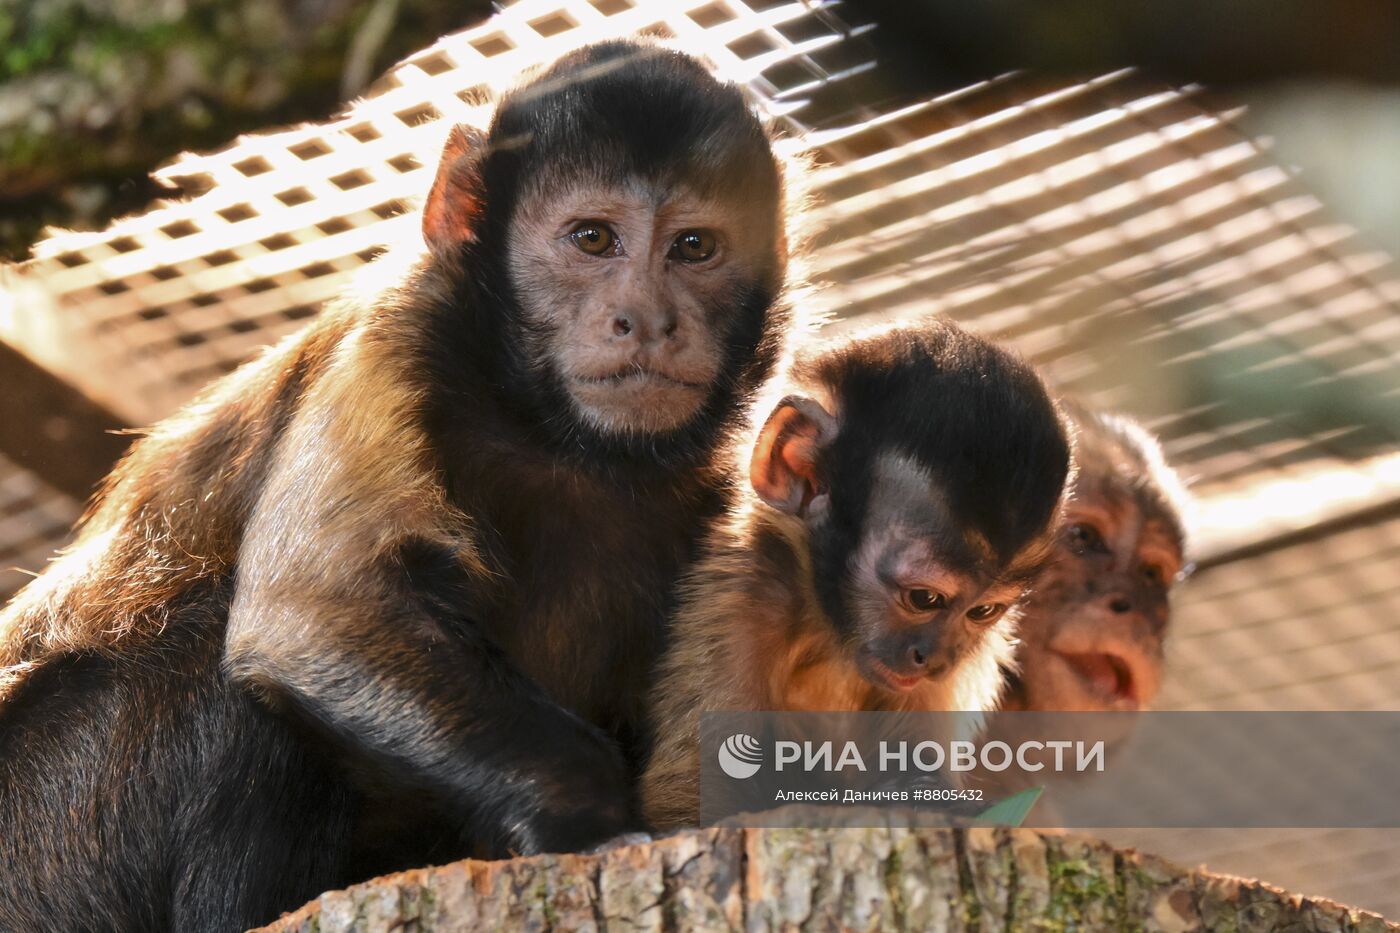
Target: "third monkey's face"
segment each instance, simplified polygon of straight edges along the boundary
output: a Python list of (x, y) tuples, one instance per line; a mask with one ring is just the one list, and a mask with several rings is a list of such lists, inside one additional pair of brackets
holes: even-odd
[(745, 353), (739, 331), (755, 332), (753, 317), (765, 314), (777, 261), (772, 234), (776, 205), (728, 204), (702, 198), (681, 188), (663, 188), (638, 182), (624, 187), (573, 186), (561, 193), (525, 197), (510, 228), (510, 268), (533, 358), (546, 360), (580, 418), (605, 433), (662, 433), (682, 428), (701, 411), (733, 364), (728, 355)]
[(1017, 654), (1026, 705), (1035, 710), (1133, 710), (1149, 705), (1160, 687), (1163, 664), (1163, 645), (1169, 619), (1168, 591), (1182, 569), (1181, 544), (1170, 531), (1170, 525), (1125, 494), (1099, 489), (1092, 475), (1082, 477), (1059, 533), (1057, 560), (1037, 583), (1021, 620), (1021, 643)]

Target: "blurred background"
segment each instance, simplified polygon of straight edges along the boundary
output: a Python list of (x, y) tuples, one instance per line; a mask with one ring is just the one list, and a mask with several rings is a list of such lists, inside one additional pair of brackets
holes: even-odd
[[(815, 155), (813, 273), (835, 326), (938, 311), (1019, 348), (1064, 389), (1135, 414), (1156, 432), (1201, 501), (1191, 524), (1197, 573), (1178, 593), (1162, 707), (1180, 709), (1400, 709), (1400, 269), (1400, 5), (1390, 0), (1173, 0), (789, 2), (785, 0), (523, 0), (510, 4), (402, 0), (33, 0), (0, 6), (0, 486), (0, 600), (41, 569), (129, 439), (113, 430), (149, 424), (310, 316), (391, 242), (413, 235), (412, 205), (425, 189), (447, 125), (487, 119), (490, 97), (525, 68), (599, 37), (644, 33), (668, 38), (746, 86), (792, 147)], [(1400, 830), (1115, 832), (1115, 840), (1400, 917)]]

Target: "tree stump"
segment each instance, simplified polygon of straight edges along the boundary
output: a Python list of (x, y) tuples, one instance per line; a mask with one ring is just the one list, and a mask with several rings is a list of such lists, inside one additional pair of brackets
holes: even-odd
[(493, 862), (469, 861), (399, 873), (327, 894), (264, 929), (265, 933), (364, 933), (473, 931), (498, 929), (670, 931), (927, 930), (947, 931), (1096, 930), (1187, 931), (1398, 931), (1400, 924), (1325, 900), (1289, 894), (1263, 883), (1186, 869), (1156, 857), (1086, 838), (1020, 829), (879, 829), (717, 829), (690, 831), (652, 843), (615, 849), (598, 855), (553, 855)]

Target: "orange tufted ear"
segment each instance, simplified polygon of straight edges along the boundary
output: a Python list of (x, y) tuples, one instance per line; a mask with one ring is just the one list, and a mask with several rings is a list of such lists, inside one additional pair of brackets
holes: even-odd
[(838, 426), (835, 418), (813, 399), (790, 395), (781, 401), (764, 424), (753, 452), (750, 467), (750, 481), (756, 493), (771, 506), (789, 514), (804, 515), (814, 499), (826, 493), (816, 473), (818, 451), (836, 436)]
[(422, 211), (422, 228), (425, 242), (436, 255), (453, 255), (461, 245), (474, 239), (477, 225), (484, 207), (484, 193), (482, 189), (481, 166), (486, 150), (486, 136), (475, 128), (459, 124), (452, 129), (444, 146), (437, 173)]

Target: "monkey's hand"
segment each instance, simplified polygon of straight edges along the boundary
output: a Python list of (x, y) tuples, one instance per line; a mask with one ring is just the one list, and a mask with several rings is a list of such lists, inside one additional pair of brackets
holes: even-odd
[(278, 609), (263, 601), (256, 628), (242, 623), (251, 606), (236, 606), (225, 663), (233, 680), (279, 699), (279, 705), (307, 719), (381, 785), (432, 794), (441, 808), (458, 819), (462, 853), (490, 857), (576, 851), (641, 827), (632, 814), (630, 781), (622, 755), (606, 735), (552, 702), (483, 635), (457, 629), (449, 636), (431, 636), (435, 622), (407, 592), (374, 605), (370, 620), (347, 625), (325, 609), (342, 601), (321, 593), (309, 604), (301, 602), (297, 626), (276, 621)]
[(635, 831), (620, 834), (600, 844), (584, 850), (583, 855), (596, 855), (616, 849), (645, 844), (655, 841), (655, 836), (646, 832)]
[(633, 814), (630, 775), (619, 748), (602, 732), (550, 700), (471, 619), (444, 619), (451, 594), (432, 595), (422, 574), (413, 574), (412, 584), (391, 571), (406, 564), (401, 560), (353, 573), (353, 587), (340, 573), (324, 572), (316, 581), (301, 581), (296, 595), (252, 579), (237, 593), (231, 617), (224, 664), (234, 680), (279, 698), (281, 705), (306, 718), (380, 784), (433, 795), (441, 808), (459, 820), (462, 852), (485, 856), (576, 851), (642, 827)]

